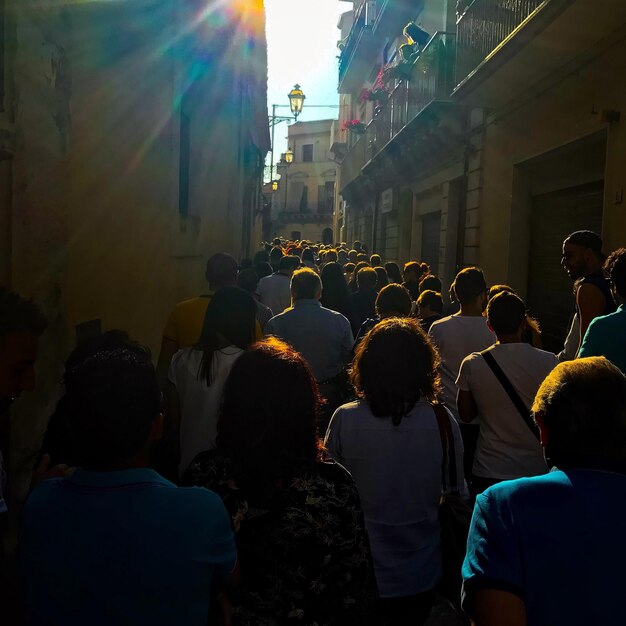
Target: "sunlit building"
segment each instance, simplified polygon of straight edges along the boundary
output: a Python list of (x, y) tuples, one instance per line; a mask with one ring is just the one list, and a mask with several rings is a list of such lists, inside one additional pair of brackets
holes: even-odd
[[(546, 346), (554, 349), (561, 344), (571, 310), (571, 284), (559, 264), (562, 239), (574, 229), (589, 228), (602, 233), (607, 251), (626, 243), (626, 213), (624, 209), (626, 138), (623, 118), (626, 90), (621, 77), (626, 67), (626, 4), (621, 0), (481, 0), (357, 1), (341, 21), (339, 88), (343, 105), (340, 110), (347, 129), (334, 148), (342, 163), (339, 175), (344, 239), (361, 239), (391, 260), (425, 259), (443, 279), (446, 290), (458, 268), (476, 263), (485, 270), (489, 283), (509, 283), (523, 296), (543, 326)], [(403, 27), (411, 21), (419, 27), (413, 40), (403, 34)]]
[(333, 231), (333, 213), (335, 201), (336, 173), (337, 165), (332, 159), (330, 150), (332, 139), (332, 130), (336, 121), (331, 119), (296, 123), (288, 127), (288, 145), (290, 154), (288, 159), (283, 156), (278, 165), (280, 177), (278, 191), (273, 195), (272, 213), (273, 235), (296, 240), (302, 239), (328, 244), (336, 242)]
[[(23, 0), (0, 4), (0, 283), (40, 302), (50, 322), (39, 360), (41, 385), (17, 409), (47, 417), (51, 408), (32, 410), (39, 398), (50, 398), (60, 376), (60, 365), (78, 339), (110, 328), (121, 328), (158, 354), (163, 327), (174, 303), (206, 291), (204, 273), (207, 256), (221, 250), (239, 258), (253, 254), (261, 238), (261, 187), (263, 163), (270, 144), (267, 117), (267, 62), (263, 0), (209, 1), (38, 2)], [(22, 428), (37, 433), (31, 418)]]

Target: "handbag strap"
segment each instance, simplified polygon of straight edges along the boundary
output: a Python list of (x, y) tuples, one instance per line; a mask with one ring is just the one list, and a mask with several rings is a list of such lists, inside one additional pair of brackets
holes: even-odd
[(512, 384), (489, 350), (479, 353), (483, 358), (498, 380), (526, 424), (536, 438), (539, 439), (539, 433), (537, 427), (532, 419), (530, 412), (522, 400)]
[(430, 403), (436, 416), (442, 447), (443, 456), (442, 465), (442, 482), (444, 494), (448, 491), (447, 486), (449, 485), (451, 492), (459, 492), (458, 484), (456, 454), (454, 439), (449, 415), (443, 405), (438, 403)]

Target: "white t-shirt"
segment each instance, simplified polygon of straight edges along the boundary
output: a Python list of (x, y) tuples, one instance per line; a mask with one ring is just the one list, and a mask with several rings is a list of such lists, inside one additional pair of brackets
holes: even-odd
[(180, 452), (179, 475), (183, 474), (197, 454), (215, 447), (216, 429), (224, 384), (234, 363), (243, 351), (235, 346), (229, 346), (216, 352), (213, 357), (212, 369), (213, 379), (209, 387), (204, 379), (198, 379), (198, 373), (202, 358), (203, 352), (192, 347), (176, 352), (170, 364), (168, 378), (175, 386), (179, 395), (180, 409)]
[(434, 322), (430, 327), (429, 334), (438, 349), (442, 362), (440, 370), (443, 388), (443, 400), (458, 421), (458, 414), (456, 402), (457, 389), (456, 381), (461, 363), (465, 357), (474, 352), (479, 352), (496, 343), (496, 336), (487, 326), (486, 318), (477, 316), (469, 316), (453, 315)]
[[(458, 389), (471, 392), (478, 409), (480, 431), (472, 473), (481, 477), (497, 479), (512, 479), (543, 474), (548, 471), (540, 444), (527, 425), (504, 389), (481, 355), (474, 353), (465, 358), (461, 366), (457, 382)], [(528, 343), (495, 344), (489, 350), (529, 410), (540, 385), (559, 361), (554, 354), (535, 348)]]
[(280, 273), (276, 273), (269, 276), (263, 277), (259, 282), (257, 288), (260, 302), (270, 308), (275, 316), (278, 315), (291, 306), (291, 293), (290, 288), (291, 280), (289, 276)]

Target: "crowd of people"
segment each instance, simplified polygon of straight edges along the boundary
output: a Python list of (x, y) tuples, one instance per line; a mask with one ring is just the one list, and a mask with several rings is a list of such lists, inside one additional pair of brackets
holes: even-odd
[[(206, 265), (207, 292), (177, 304), (166, 321), (158, 360), (121, 330), (109, 330), (78, 345), (66, 360), (62, 395), (48, 425), (21, 518), (15, 568), (10, 558), (0, 559), (0, 609), (10, 624), (54, 625), (345, 625), (418, 626), (427, 622), (436, 603), (443, 603), (459, 623), (492, 626), (622, 624), (625, 620), (621, 597), (626, 546), (621, 527), (626, 505), (626, 248), (604, 256), (599, 235), (579, 230), (564, 239), (561, 263), (573, 281), (574, 315), (561, 353), (543, 351), (540, 325), (510, 285), (489, 285), (480, 267), (464, 267), (444, 295), (442, 282), (424, 262), (390, 263), (358, 242), (333, 246), (277, 239), (240, 263), (226, 253), (212, 254)], [(36, 303), (0, 288), (0, 413), (7, 414), (13, 400), (34, 388), (38, 344), (47, 324)], [(442, 509), (454, 499), (469, 512), (454, 523), (463, 551), (452, 558)], [(0, 517), (6, 516), (5, 476), (1, 454)]]

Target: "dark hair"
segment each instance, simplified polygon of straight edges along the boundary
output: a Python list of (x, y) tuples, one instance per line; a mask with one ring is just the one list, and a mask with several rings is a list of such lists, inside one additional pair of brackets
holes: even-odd
[(433, 290), (423, 290), (420, 294), (417, 300), (418, 307), (427, 307), (436, 312), (437, 313), (441, 314), (443, 310), (443, 301), (441, 293), (437, 292)]
[(351, 379), (358, 396), (366, 400), (375, 417), (391, 417), (394, 425), (399, 425), (403, 417), (411, 411), (421, 396), (434, 403), (439, 386), (439, 356), (428, 338), (415, 319), (407, 318), (389, 318), (378, 323), (365, 337), (357, 347), (351, 375)]
[(47, 325), (46, 319), (38, 306), (32, 300), (28, 300), (17, 294), (4, 288), (0, 287), (0, 349), (7, 335), (16, 332), (28, 332), (39, 337), (44, 331)]
[(312, 263), (314, 262), (314, 254), (312, 249), (310, 248), (305, 248), (302, 253), (301, 257), (302, 261), (308, 261)]
[(384, 266), (387, 273), (388, 278), (391, 283), (397, 283), (399, 284), (403, 282), (401, 273), (398, 265), (394, 262), (387, 262)]
[(294, 272), (291, 281), (291, 292), (294, 300), (303, 299), (313, 299), (317, 297), (322, 288), (322, 284), (320, 278), (316, 272), (309, 268), (302, 268)]
[(608, 257), (605, 263), (605, 269), (618, 294), (623, 298), (626, 298), (626, 248), (619, 248), (611, 253)]
[(211, 383), (213, 378), (213, 358), (216, 351), (228, 345), (234, 345), (242, 349), (249, 347), (255, 340), (256, 326), (256, 305), (251, 295), (238, 287), (224, 287), (216, 292), (208, 305), (205, 316), (201, 335), (194, 348), (204, 351), (198, 373), (198, 379), (205, 379), (208, 387)]
[(396, 284), (389, 284), (382, 288), (376, 299), (375, 305), (378, 315), (382, 318), (394, 316), (401, 317), (405, 317), (409, 315), (412, 307), (412, 303), (409, 292), (402, 285)]
[(332, 248), (327, 250), (326, 254), (325, 259), (328, 262), (336, 262), (338, 259), (338, 254), (336, 249)]
[(518, 331), (522, 323), (526, 318), (526, 308), (524, 302), (516, 295), (507, 291), (502, 291), (493, 297), (489, 302), (487, 306), (487, 319), (494, 332), (499, 336), (506, 335), (510, 335)]
[(361, 242), (357, 240), (358, 241), (354, 241), (353, 245), (353, 249), (358, 252), (360, 252), (362, 249), (362, 244)]
[(321, 302), (322, 306), (346, 315), (350, 307), (350, 294), (342, 268), (337, 262), (330, 262), (324, 266), (321, 273), (322, 293)]
[(272, 248), (270, 252), (269, 257), (270, 263), (275, 263), (281, 260), (284, 255), (283, 249), (281, 247), (277, 246), (273, 248)]
[(404, 264), (403, 270), (403, 274), (405, 275), (410, 272), (416, 272), (418, 281), (423, 273), (420, 263), (414, 261), (410, 261)]
[(511, 293), (517, 295), (514, 289), (508, 285), (504, 284), (497, 284), (489, 287), (487, 294), (488, 300), (490, 300), (497, 295), (503, 292)]
[(82, 466), (88, 469), (105, 469), (128, 461), (141, 450), (147, 441), (152, 423), (159, 413), (161, 406), (161, 393), (149, 351), (139, 346), (126, 345), (115, 349), (105, 349), (93, 354), (76, 366), (66, 378), (66, 407), (69, 427)]
[(227, 286), (231, 286), (235, 284), (237, 276), (238, 268), (236, 260), (231, 255), (224, 253), (217, 253), (208, 258), (206, 269), (206, 279), (210, 285), (217, 289)]
[(263, 262), (255, 264), (254, 269), (259, 279), (263, 278), (272, 274), (273, 273), (273, 269), (269, 262)]
[(355, 269), (356, 265), (355, 264), (351, 262), (347, 262), (344, 266), (344, 271), (347, 273), (353, 273)]
[(279, 271), (290, 270), (294, 270), (299, 267), (300, 263), (299, 257), (292, 255), (286, 255), (281, 258), (278, 267)]
[(358, 254), (357, 255), (357, 261), (360, 262), (362, 261), (369, 264), (369, 260), (367, 254), (365, 253), (360, 253)]
[(370, 288), (374, 289), (376, 286), (378, 280), (378, 276), (376, 272), (373, 268), (365, 267), (357, 271), (356, 275), (356, 280), (358, 289)]
[(437, 293), (442, 293), (442, 283), (440, 279), (436, 276), (431, 274), (426, 274), (421, 280), (419, 286), (420, 293), (423, 291), (431, 290)]
[(259, 278), (256, 272), (253, 268), (248, 268), (239, 272), (237, 279), (237, 286), (247, 292), (252, 294), (255, 293), (258, 284)]
[(589, 357), (561, 363), (550, 373), (539, 388), (532, 409), (534, 413), (541, 412), (543, 421), (549, 433), (546, 449), (546, 455), (552, 463), (560, 467), (595, 467), (598, 463), (615, 461), (623, 467), (626, 458), (626, 379), (621, 371), (604, 357)]
[(462, 270), (458, 273), (452, 286), (454, 290), (457, 299), (462, 306), (470, 303), (478, 297), (482, 293), (487, 291), (487, 287), (483, 273), (478, 267), (469, 267)]
[(383, 267), (378, 266), (378, 267), (373, 268), (377, 275), (376, 287), (375, 287), (378, 292), (383, 288), (389, 284), (387, 273)]
[(316, 418), (319, 400), (316, 382), (305, 360), (287, 344), (274, 337), (255, 344), (237, 359), (225, 384), (222, 410), (217, 426), (216, 446), (232, 460), (236, 469), (237, 482), (256, 491), (260, 497), (272, 487), (277, 478), (290, 478), (289, 473), (301, 462), (313, 462), (317, 457)]
[(382, 266), (382, 259), (380, 255), (378, 254), (372, 254), (370, 257), (370, 263), (373, 267), (377, 267)]
[(269, 262), (269, 253), (265, 250), (261, 250), (256, 252), (253, 258), (253, 265), (257, 265), (257, 264)]

